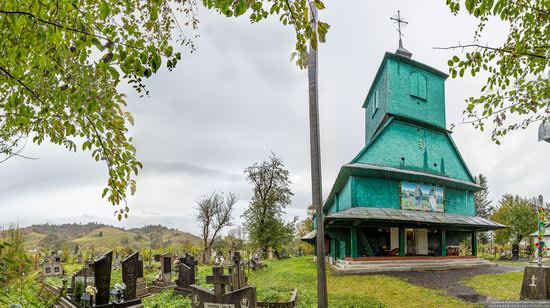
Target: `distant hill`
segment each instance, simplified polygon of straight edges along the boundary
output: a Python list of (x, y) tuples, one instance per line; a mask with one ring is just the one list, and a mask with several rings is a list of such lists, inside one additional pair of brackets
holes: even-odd
[(32, 249), (59, 249), (66, 244), (71, 249), (76, 245), (82, 248), (107, 249), (120, 246), (124, 246), (136, 249), (143, 247), (160, 248), (172, 245), (201, 246), (201, 239), (194, 235), (174, 229), (170, 229), (161, 225), (150, 225), (140, 228), (124, 229), (98, 223), (88, 223), (86, 224), (71, 224), (53, 225), (49, 224), (33, 225), (22, 229), (24, 233), (28, 247)]

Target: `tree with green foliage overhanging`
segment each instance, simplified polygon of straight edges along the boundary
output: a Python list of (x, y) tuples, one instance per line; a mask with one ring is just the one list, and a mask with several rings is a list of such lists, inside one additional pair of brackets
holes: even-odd
[(287, 205), (291, 203), (291, 197), (293, 194), (290, 189), (291, 182), (289, 176), (289, 171), (286, 170), (282, 160), (272, 152), (268, 160), (261, 163), (255, 163), (244, 171), (248, 181), (253, 187), (253, 195), (248, 208), (244, 213), (245, 223), (249, 236), (249, 240), (252, 246), (260, 249), (264, 257), (268, 255), (269, 250), (278, 250), (282, 248), (283, 244), (291, 241), (293, 237), (294, 226), (294, 222), (286, 223), (282, 216)]
[(499, 202), (499, 205), (492, 216), (491, 219), (509, 227), (495, 231), (495, 242), (501, 245), (504, 245), (510, 242), (513, 244), (519, 244), (523, 239), (527, 239), (530, 235), (537, 230), (537, 214), (535, 211), (535, 205), (532, 199), (523, 198), (519, 196), (514, 196), (506, 193)]
[[(118, 86), (127, 83), (143, 96), (148, 94), (144, 81), (165, 66), (171, 71), (181, 59), (180, 45), (194, 51), (193, 34), (199, 23), (197, 16), (198, 3), (229, 17), (247, 16), (253, 24), (275, 15), (283, 25), (291, 26), (297, 38), (293, 57), (301, 68), (307, 66), (307, 45), (324, 41), (329, 25), (319, 22), (318, 30), (313, 29), (309, 21), (309, 1), (252, 0), (248, 1), (220, 0), (150, 0), (146, 1), (134, 0), (54, 0), (32, 1), (5, 0), (0, 3), (0, 47), (2, 54), (0, 61), (0, 162), (14, 156), (23, 156), (21, 151), (29, 140), (37, 144), (45, 141), (65, 147), (69, 151), (89, 151), (94, 160), (106, 163), (108, 178), (103, 194), (116, 208), (118, 220), (128, 216), (129, 209), (124, 201), (129, 191), (133, 194), (136, 189), (135, 177), (143, 166), (136, 156), (136, 150), (127, 129), (135, 122), (127, 109), (127, 99)], [(317, 8), (323, 9), (324, 5), (321, 0), (311, 0)]]
[[(480, 96), (467, 98), (468, 105), (464, 112), (467, 118), (466, 123), (471, 123), (477, 128), (484, 130), (487, 121), (492, 120), (493, 124), (492, 139), (499, 145), (501, 138), (511, 131), (527, 127), (532, 123), (550, 118), (550, 80), (549, 76), (550, 58), (550, 0), (447, 0), (448, 6), (456, 16), (462, 8), (479, 20), (478, 26), (474, 34), (472, 43), (446, 47), (441, 49), (458, 49), (467, 52), (461, 56), (455, 55), (448, 61), (450, 74), (454, 78), (469, 73), (474, 77), (483, 70), (489, 74)], [(502, 21), (509, 26), (507, 38), (502, 44), (490, 46), (482, 41), (482, 35), (488, 23), (496, 19)]]

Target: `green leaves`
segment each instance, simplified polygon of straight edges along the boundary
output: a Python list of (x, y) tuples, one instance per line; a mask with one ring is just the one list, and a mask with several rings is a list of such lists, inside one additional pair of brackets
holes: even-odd
[(174, 18), (177, 14), (182, 23), (193, 30), (197, 24), (190, 2), (180, 2), (127, 0), (73, 1), (44, 0), (38, 5), (32, 1), (4, 0), (0, 14), (0, 44), (3, 54), (0, 61), (0, 155), (8, 155), (27, 138), (40, 145), (44, 140), (63, 146), (70, 151), (85, 150), (107, 170), (107, 182), (101, 196), (117, 207), (115, 216), (126, 217), (129, 209), (124, 205), (128, 190), (134, 194), (138, 186), (134, 179), (142, 167), (136, 156), (136, 151), (128, 135), (128, 125), (134, 125), (134, 119), (126, 109), (125, 95), (119, 92), (117, 87), (122, 80), (143, 96), (149, 94), (142, 79), (150, 77), (159, 70), (164, 59), (174, 68), (182, 53), (174, 51), (178, 45), (185, 45), (193, 51), (193, 43), (175, 30), (181, 28)]
[(100, 8), (100, 18), (103, 20), (107, 18), (109, 16), (110, 12), (110, 7), (107, 1), (101, 1)]
[[(321, 0), (303, 0), (289, 1), (267, 0), (235, 1), (225, 0), (203, 0), (203, 4), (209, 9), (213, 9), (228, 17), (237, 17), (250, 12), (249, 18), (252, 23), (259, 22), (267, 18), (271, 15), (277, 15), (280, 22), (285, 26), (292, 26), (296, 35), (296, 40), (295, 49), (292, 53), (291, 59), (302, 69), (306, 68), (308, 63), (308, 47), (310, 45), (317, 49), (317, 42), (326, 42), (326, 35), (330, 27), (326, 22), (318, 21), (317, 29), (312, 28), (310, 12), (310, 4), (315, 6), (319, 11), (325, 9), (325, 3)], [(169, 68), (171, 63), (168, 63)]]
[[(461, 57), (455, 56), (448, 61), (449, 71), (452, 77), (463, 77), (468, 71), (473, 78), (483, 70), (488, 77), (479, 97), (472, 97), (467, 100), (468, 105), (464, 112), (467, 118), (466, 122), (483, 131), (488, 121), (493, 123), (492, 140), (500, 145), (500, 139), (511, 131), (525, 128), (550, 116), (550, 83), (548, 73), (550, 66), (550, 58), (548, 52), (548, 43), (550, 39), (550, 28), (543, 26), (548, 24), (548, 13), (550, 9), (550, 1), (541, 1), (531, 5), (520, 2), (500, 0), (466, 0), (465, 4), (466, 10), (480, 20), (474, 35), (474, 43), (452, 47), (467, 51)], [(491, 46), (481, 43), (481, 36), (489, 19), (494, 17), (499, 18), (508, 24), (510, 29), (507, 38), (501, 45)], [(460, 0), (448, 0), (447, 3), (453, 12), (458, 13)]]

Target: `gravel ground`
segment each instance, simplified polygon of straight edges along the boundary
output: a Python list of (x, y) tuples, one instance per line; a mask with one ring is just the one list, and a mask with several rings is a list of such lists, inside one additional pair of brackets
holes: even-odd
[(477, 293), (471, 288), (461, 282), (469, 279), (474, 276), (481, 274), (494, 274), (501, 273), (522, 271), (524, 266), (498, 266), (496, 267), (487, 267), (469, 268), (440, 271), (418, 271), (396, 272), (387, 272), (383, 274), (400, 278), (412, 283), (420, 286), (444, 291), (451, 295), (469, 302), (478, 303), (482, 303), (486, 301), (486, 297)]

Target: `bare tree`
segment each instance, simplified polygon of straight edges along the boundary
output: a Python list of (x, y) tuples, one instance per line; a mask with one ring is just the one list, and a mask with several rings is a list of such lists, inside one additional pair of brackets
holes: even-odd
[(238, 199), (234, 193), (231, 193), (225, 198), (223, 193), (214, 192), (210, 194), (202, 196), (200, 200), (197, 203), (196, 212), (196, 217), (200, 225), (202, 231), (203, 247), (203, 251), (202, 258), (204, 263), (209, 264), (211, 255), (211, 248), (214, 242), (219, 236), (220, 231), (224, 228), (232, 225), (232, 214), (233, 208)]

